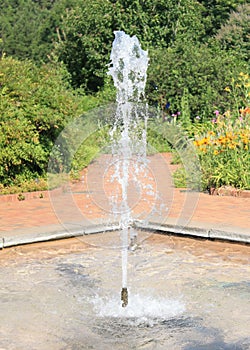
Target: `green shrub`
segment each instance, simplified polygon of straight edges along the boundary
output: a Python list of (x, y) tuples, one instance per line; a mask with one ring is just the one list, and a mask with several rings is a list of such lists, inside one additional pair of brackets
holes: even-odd
[[(189, 42), (176, 42), (174, 46), (168, 48), (151, 50), (150, 55), (150, 64), (148, 70), (148, 74), (146, 94), (150, 104), (157, 105), (168, 117), (175, 116), (177, 112), (181, 112), (176, 121), (186, 127), (190, 117), (193, 122), (197, 116), (204, 122), (219, 106), (224, 112), (234, 104), (234, 98), (226, 93), (225, 86), (231, 84), (231, 80), (241, 72), (248, 68), (248, 65), (240, 59), (236, 52), (221, 50), (216, 43), (211, 46)], [(170, 104), (168, 110), (164, 107)]]
[(151, 126), (147, 131), (147, 143), (149, 147), (148, 152), (151, 153), (156, 151), (159, 152), (171, 152), (172, 149), (171, 146), (165, 137), (156, 130)]
[(37, 68), (32, 62), (26, 61), (19, 61), (10, 57), (0, 59), (0, 181), (4, 186), (15, 185), (19, 185), (27, 180), (31, 180), (42, 176), (46, 176), (47, 169), (47, 165), (54, 142), (61, 131), (71, 120), (96, 104), (97, 99), (94, 97), (86, 97), (78, 92), (74, 92), (70, 87), (68, 81), (68, 74), (62, 66), (45, 65)]
[[(203, 188), (217, 188), (226, 185), (241, 189), (250, 189), (250, 154), (249, 149), (250, 143), (250, 108), (246, 107), (238, 111), (233, 107), (233, 112), (229, 110), (222, 114), (218, 110), (214, 111), (214, 115), (206, 131), (201, 133), (199, 129), (196, 130), (194, 144), (197, 148), (203, 173)], [(239, 79), (239, 83), (233, 85), (234, 90), (233, 95), (237, 97), (235, 102), (238, 106), (238, 97), (241, 96), (241, 102), (245, 99), (245, 103), (249, 103), (250, 89), (249, 78), (248, 74), (240, 73)], [(228, 94), (232, 92), (232, 88), (226, 87)]]
[(175, 171), (173, 175), (174, 186), (177, 188), (186, 188), (187, 186), (187, 175), (185, 169), (182, 167), (181, 167)]

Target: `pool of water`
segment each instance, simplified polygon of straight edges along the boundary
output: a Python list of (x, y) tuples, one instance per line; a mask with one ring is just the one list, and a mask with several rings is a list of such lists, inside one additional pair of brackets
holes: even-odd
[(103, 234), (90, 235), (81, 240), (75, 239), (18, 247), (0, 251), (0, 306), (1, 310), (0, 325), (0, 349), (17, 350), (30, 349), (34, 350), (121, 349), (173, 349), (190, 350), (207, 349), (245, 350), (250, 349), (250, 287), (249, 246), (166, 236), (144, 232), (140, 232), (140, 243), (137, 249), (129, 252), (128, 265), (128, 281), (129, 303), (126, 308), (121, 308), (121, 253), (117, 244), (109, 244), (119, 239), (119, 233), (111, 232)]

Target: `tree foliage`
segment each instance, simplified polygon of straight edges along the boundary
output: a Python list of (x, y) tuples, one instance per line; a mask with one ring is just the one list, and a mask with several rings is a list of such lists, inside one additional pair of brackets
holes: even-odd
[(0, 182), (5, 185), (17, 183), (24, 179), (37, 177), (45, 174), (49, 155), (53, 144), (57, 136), (67, 121), (78, 114), (82, 109), (82, 104), (80, 99), (70, 90), (66, 79), (68, 75), (62, 68), (46, 65), (39, 68), (29, 61), (19, 61), (12, 58), (7, 58), (3, 57), (0, 61)]
[(250, 25), (249, 27), (250, 19), (250, 4), (245, 4), (237, 7), (236, 11), (231, 12), (229, 19), (226, 22), (219, 30), (217, 33), (216, 38), (220, 43), (222, 47), (227, 50), (232, 50), (236, 52), (242, 56), (246, 61), (249, 61), (250, 57), (249, 58), (250, 52)]
[(37, 1), (33, 0), (0, 0), (0, 36), (1, 40), (0, 47), (0, 51), (19, 59), (31, 59), (38, 63), (39, 62), (47, 62), (53, 47), (53, 43), (56, 39), (57, 35), (57, 27), (59, 27), (62, 21), (62, 17), (66, 12), (69, 9), (75, 5), (78, 0), (41, 0)]
[(191, 115), (193, 119), (197, 116), (205, 118), (212, 115), (213, 111), (219, 107), (225, 110), (234, 102), (233, 97), (229, 97), (224, 88), (231, 83), (231, 79), (247, 68), (245, 63), (232, 53), (221, 50), (217, 45), (209, 46), (205, 44), (200, 45), (180, 42), (171, 48), (165, 49), (153, 50), (151, 57), (151, 64), (148, 71), (148, 76), (147, 95), (149, 100), (156, 103), (163, 111), (168, 101), (170, 104), (170, 115), (182, 110), (182, 102), (183, 98), (188, 99), (188, 103)]
[(109, 56), (114, 36), (112, 31), (119, 30), (123, 30), (130, 35), (136, 35), (139, 39), (144, 47), (149, 49), (151, 48), (166, 47), (172, 44), (178, 38), (185, 40), (199, 41), (203, 39), (205, 32), (203, 20), (203, 13), (204, 7), (195, 0), (183, 0), (175, 3), (171, 0), (126, 1), (122, 0), (115, 1), (101, 0), (86, 0), (82, 6), (74, 9), (68, 13), (63, 22), (60, 39), (56, 47), (56, 52), (58, 59), (63, 61), (66, 65), (72, 77), (73, 86), (78, 86), (83, 85), (88, 89), (93, 91), (103, 86), (109, 60)]
[(224, 25), (229, 18), (231, 12), (235, 10), (241, 4), (247, 4), (247, 1), (243, 0), (208, 0), (210, 1), (204, 0), (199, 0), (199, 1), (205, 8), (206, 9), (204, 14), (207, 18), (206, 33), (208, 37), (215, 35), (218, 30)]
[[(37, 177), (45, 174), (47, 161), (53, 144), (59, 132), (72, 117), (82, 113), (86, 106), (96, 106), (96, 98), (85, 97), (86, 92), (90, 94), (98, 92), (96, 96), (101, 100), (114, 98), (111, 80), (107, 76), (109, 60), (115, 30), (123, 30), (130, 35), (137, 35), (143, 48), (149, 50), (150, 64), (148, 70), (147, 97), (150, 103), (155, 104), (165, 113), (176, 114), (180, 111), (183, 124), (198, 116), (205, 119), (218, 107), (224, 111), (234, 103), (235, 97), (233, 93), (227, 94), (225, 89), (240, 72), (247, 72), (249, 68), (249, 5), (246, 0), (133, 0), (0, 0), (0, 183), (6, 185), (20, 182), (24, 179)], [(168, 110), (164, 107), (170, 103)]]
[(63, 28), (59, 37), (59, 41), (56, 47), (56, 54), (59, 60), (64, 62), (71, 75), (72, 83), (74, 87), (82, 86), (86, 89), (93, 91), (97, 90), (100, 85), (103, 85), (104, 76), (107, 70), (106, 64), (108, 63), (107, 54), (110, 51), (113, 37), (112, 28), (111, 4), (107, 1), (96, 1), (86, 0), (82, 6), (75, 9), (68, 13), (64, 20)]

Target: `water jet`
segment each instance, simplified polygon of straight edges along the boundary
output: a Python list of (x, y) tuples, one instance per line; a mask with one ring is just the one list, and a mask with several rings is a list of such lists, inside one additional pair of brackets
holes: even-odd
[[(121, 236), (122, 240), (122, 289), (121, 293), (122, 307), (126, 307), (128, 303), (127, 276), (127, 262), (129, 245), (134, 248), (136, 240), (136, 233), (130, 228), (133, 221), (129, 205), (128, 198), (129, 174), (134, 171), (134, 182), (139, 182), (138, 174), (146, 170), (143, 165), (147, 163), (146, 155), (147, 147), (147, 127), (147, 114), (144, 113), (142, 121), (139, 111), (139, 106), (141, 101), (144, 97), (144, 93), (146, 82), (146, 77), (148, 62), (147, 52), (142, 50), (139, 42), (136, 36), (131, 37), (121, 31), (116, 31), (110, 58), (111, 62), (108, 74), (112, 76), (117, 92), (116, 100), (117, 104), (116, 115), (116, 119), (111, 131), (112, 145), (112, 154), (118, 158), (115, 167), (115, 172), (113, 178), (117, 181), (121, 188), (121, 196), (119, 201), (116, 196), (113, 204), (120, 215), (120, 224), (122, 228)], [(130, 238), (130, 244), (128, 237), (131, 231)], [(139, 167), (138, 160), (141, 162)], [(117, 137), (117, 130), (119, 132)]]
[[(112, 218), (117, 224), (104, 232), (102, 225), (80, 228), (78, 237), (70, 240), (23, 246), (2, 250), (0, 257), (0, 302), (1, 306), (0, 331), (0, 348), (25, 350), (29, 348), (38, 350), (87, 349), (153, 349), (196, 350), (200, 349), (245, 350), (250, 349), (249, 326), (249, 247), (218, 242), (198, 241), (188, 238), (173, 237), (167, 233), (171, 228), (151, 223), (148, 227), (157, 232), (164, 228), (165, 236), (146, 231), (147, 224), (135, 220), (128, 194), (131, 187), (131, 180), (140, 182), (145, 172), (148, 181), (146, 149), (147, 104), (141, 105), (146, 76), (147, 54), (139, 48), (137, 39), (130, 40), (124, 33), (118, 32), (114, 46), (111, 72), (118, 90), (115, 123), (111, 131), (113, 168), (111, 180), (117, 184), (118, 191), (111, 196)], [(148, 183), (144, 188), (149, 200), (157, 196)], [(140, 73), (140, 59), (146, 64)], [(66, 207), (70, 203), (66, 192)], [(139, 83), (140, 87), (135, 89), (133, 83)], [(66, 208), (59, 207), (64, 216)], [(128, 55), (127, 46), (131, 49), (132, 55)], [(133, 75), (128, 67), (134, 67)], [(123, 37), (128, 44), (123, 44)], [(98, 178), (93, 187), (97, 186)], [(121, 269), (122, 282), (120, 287)]]

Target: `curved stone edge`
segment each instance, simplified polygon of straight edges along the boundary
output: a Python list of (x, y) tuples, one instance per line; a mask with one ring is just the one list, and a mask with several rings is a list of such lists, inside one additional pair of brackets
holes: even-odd
[[(198, 238), (220, 240), (246, 244), (250, 244), (250, 235), (214, 229), (208, 229), (196, 227), (182, 227), (172, 224), (161, 224), (154, 222), (150, 222), (146, 223), (138, 221), (133, 222), (134, 227), (142, 230), (146, 230), (163, 234), (169, 234), (183, 236), (189, 236), (194, 238)], [(21, 245), (64, 239), (78, 237), (91, 234), (98, 234), (98, 233), (114, 231), (121, 229), (120, 225), (116, 223), (103, 224), (98, 224), (71, 231), (64, 230), (53, 232), (49, 232), (29, 234), (18, 236), (4, 237), (0, 238), (0, 249)]]
[(65, 230), (53, 232), (49, 232), (29, 234), (20, 236), (4, 237), (0, 238), (0, 249), (9, 248), (14, 246), (23, 245), (42, 242), (46, 242), (56, 240), (78, 237), (91, 234), (95, 234), (103, 232), (114, 231), (120, 229), (120, 226), (116, 223), (112, 224), (99, 224), (90, 226), (75, 230), (69, 231)]
[(242, 234), (238, 232), (232, 232), (226, 231), (210, 228), (203, 228), (187, 226), (188, 227), (182, 227), (177, 225), (171, 224), (161, 224), (154, 222), (142, 223), (144, 222), (135, 221), (134, 223), (135, 227), (139, 229), (155, 231), (160, 232), (163, 234), (171, 234), (187, 236), (215, 240), (221, 240), (234, 242), (239, 243), (250, 244), (250, 235)]

